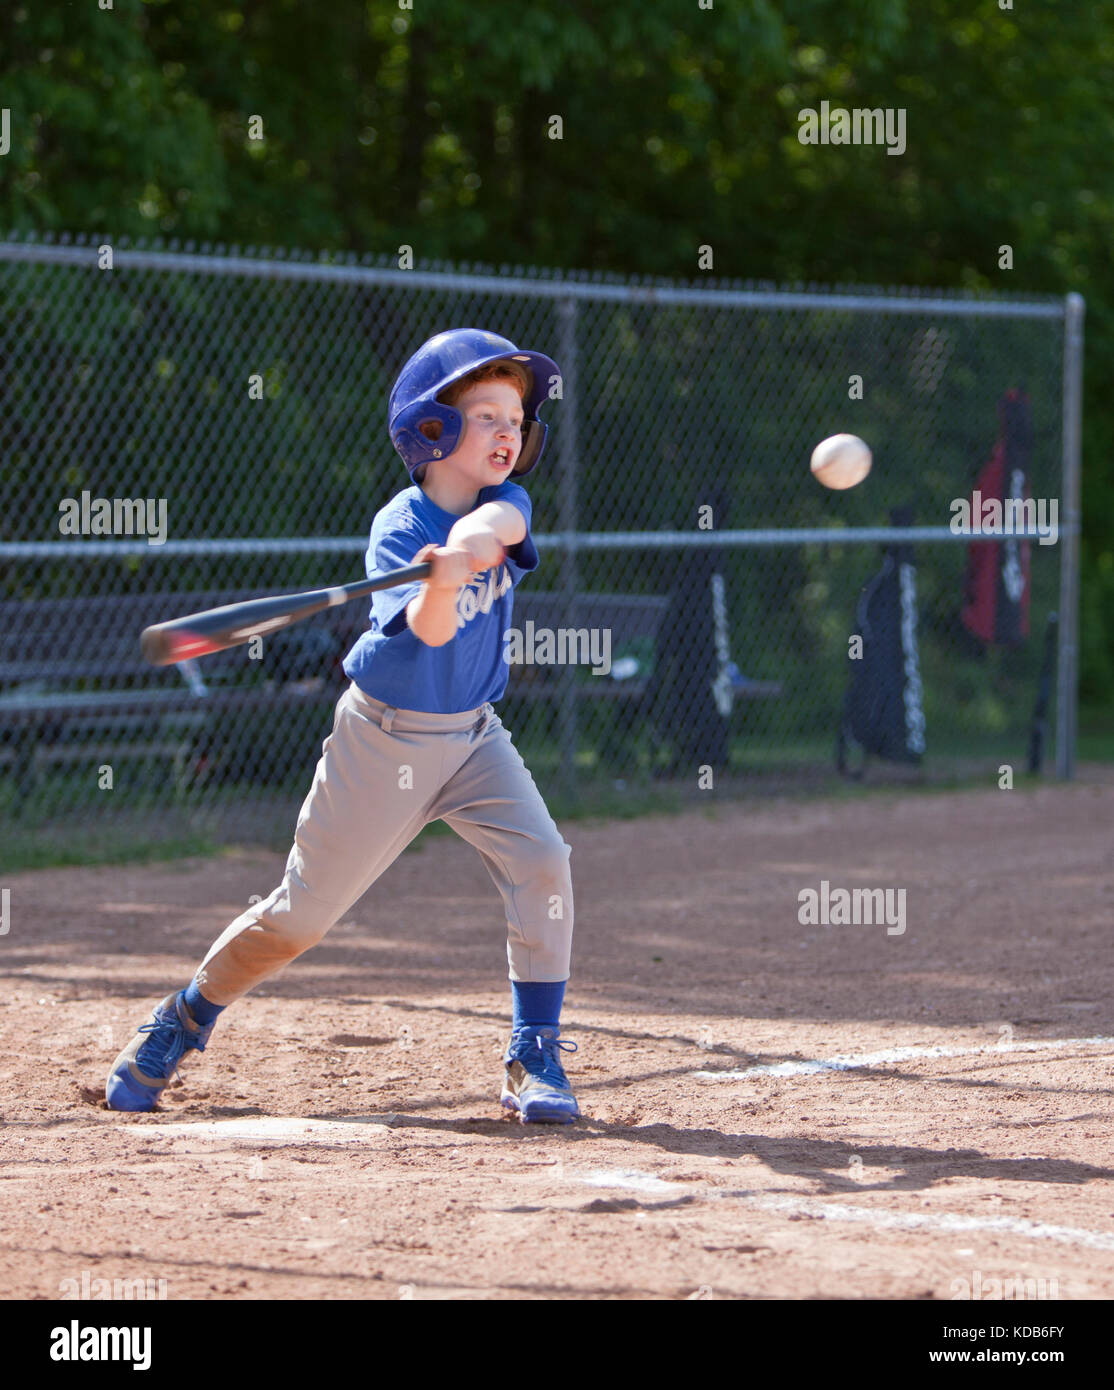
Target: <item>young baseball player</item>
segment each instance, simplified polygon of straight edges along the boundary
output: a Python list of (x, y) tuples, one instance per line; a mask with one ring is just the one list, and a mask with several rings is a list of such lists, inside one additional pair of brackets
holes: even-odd
[(504, 1056), (501, 1101), (523, 1121), (571, 1122), (580, 1114), (561, 1061), (560, 1015), (570, 965), (573, 919), (569, 850), (493, 706), (508, 683), (503, 637), (511, 622), (514, 585), (539, 562), (530, 534), (531, 501), (513, 478), (530, 472), (541, 456), (547, 430), (537, 413), (560, 374), (554, 361), (490, 332), (464, 329), (437, 334), (406, 363), (391, 393), (389, 434), (414, 484), (396, 495), (374, 518), (366, 560), (368, 574), (430, 560), (429, 579), (373, 594), (370, 625), (346, 656), (343, 669), (352, 682), (340, 700), (297, 825), (283, 880), (268, 897), (235, 919), (216, 940), (187, 988), (165, 998), (113, 1064), (105, 1091), (109, 1109), (151, 1111), (187, 1049), (204, 1051), (222, 1009), (317, 943), (431, 820), (442, 819), (477, 849), (504, 902), (513, 1011), (511, 1039)]

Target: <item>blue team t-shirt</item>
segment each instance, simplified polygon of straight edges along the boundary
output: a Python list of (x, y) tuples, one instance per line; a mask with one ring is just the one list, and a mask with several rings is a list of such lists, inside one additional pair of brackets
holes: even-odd
[[(539, 559), (530, 534), (532, 506), (528, 493), (520, 485), (509, 481), (480, 489), (476, 506), (492, 501), (510, 502), (523, 513), (527, 528), (524, 540), (509, 548), (501, 566), (474, 575), (457, 596), (457, 635), (440, 647), (427, 646), (410, 630), (404, 610), (421, 589), (420, 582), (373, 593), (369, 626), (345, 657), (343, 671), (367, 694), (393, 707), (435, 713), (459, 713), (502, 698), (510, 674), (504, 656), (503, 634), (511, 624), (514, 588), (523, 575), (537, 568)], [(374, 518), (365, 564), (368, 575), (412, 564), (416, 553), (426, 544), (446, 545), (450, 529), (460, 517), (434, 504), (417, 484), (397, 494)]]

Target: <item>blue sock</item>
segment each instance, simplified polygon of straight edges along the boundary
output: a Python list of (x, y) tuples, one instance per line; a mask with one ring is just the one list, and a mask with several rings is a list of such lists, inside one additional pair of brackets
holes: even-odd
[(512, 1029), (516, 1031), (521, 1027), (531, 1027), (546, 1026), (559, 1027), (559, 1020), (567, 981), (549, 982), (533, 982), (511, 981), (513, 1008)]
[(183, 992), (183, 1000), (195, 1022), (204, 1027), (213, 1022), (226, 1006), (219, 1006), (203, 997), (194, 979)]

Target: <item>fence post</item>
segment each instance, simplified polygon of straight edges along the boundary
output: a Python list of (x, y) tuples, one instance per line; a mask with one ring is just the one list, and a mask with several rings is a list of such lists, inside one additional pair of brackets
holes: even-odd
[(1057, 777), (1071, 780), (1074, 776), (1077, 714), (1079, 553), (1081, 514), (1081, 437), (1083, 352), (1085, 303), (1081, 294), (1069, 293), (1065, 299), (1063, 394), (1061, 573), (1058, 639), (1056, 752)]
[[(579, 586), (577, 543), (578, 518), (577, 507), (577, 325), (577, 300), (566, 297), (558, 303), (558, 362), (562, 375), (561, 426), (558, 435), (558, 528), (563, 537), (559, 583), (562, 621), (571, 627), (576, 628), (576, 603)], [(577, 797), (576, 753), (578, 740), (576, 670), (571, 663), (559, 668), (559, 744), (561, 756), (561, 789), (569, 799)]]

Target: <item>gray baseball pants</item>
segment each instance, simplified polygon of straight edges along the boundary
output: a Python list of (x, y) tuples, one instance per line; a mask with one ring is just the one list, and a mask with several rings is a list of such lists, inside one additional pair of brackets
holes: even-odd
[(451, 716), (396, 709), (368, 696), (353, 683), (337, 703), (331, 735), (325, 739), (310, 790), (302, 806), (282, 882), (271, 894), (236, 918), (213, 944), (196, 976), (203, 995), (217, 1005), (228, 1005), (317, 943), (385, 871), (428, 822), (441, 819), (477, 849), (504, 902), (510, 980), (559, 982), (569, 977), (573, 920), (569, 851), (528, 770), (491, 704)]

